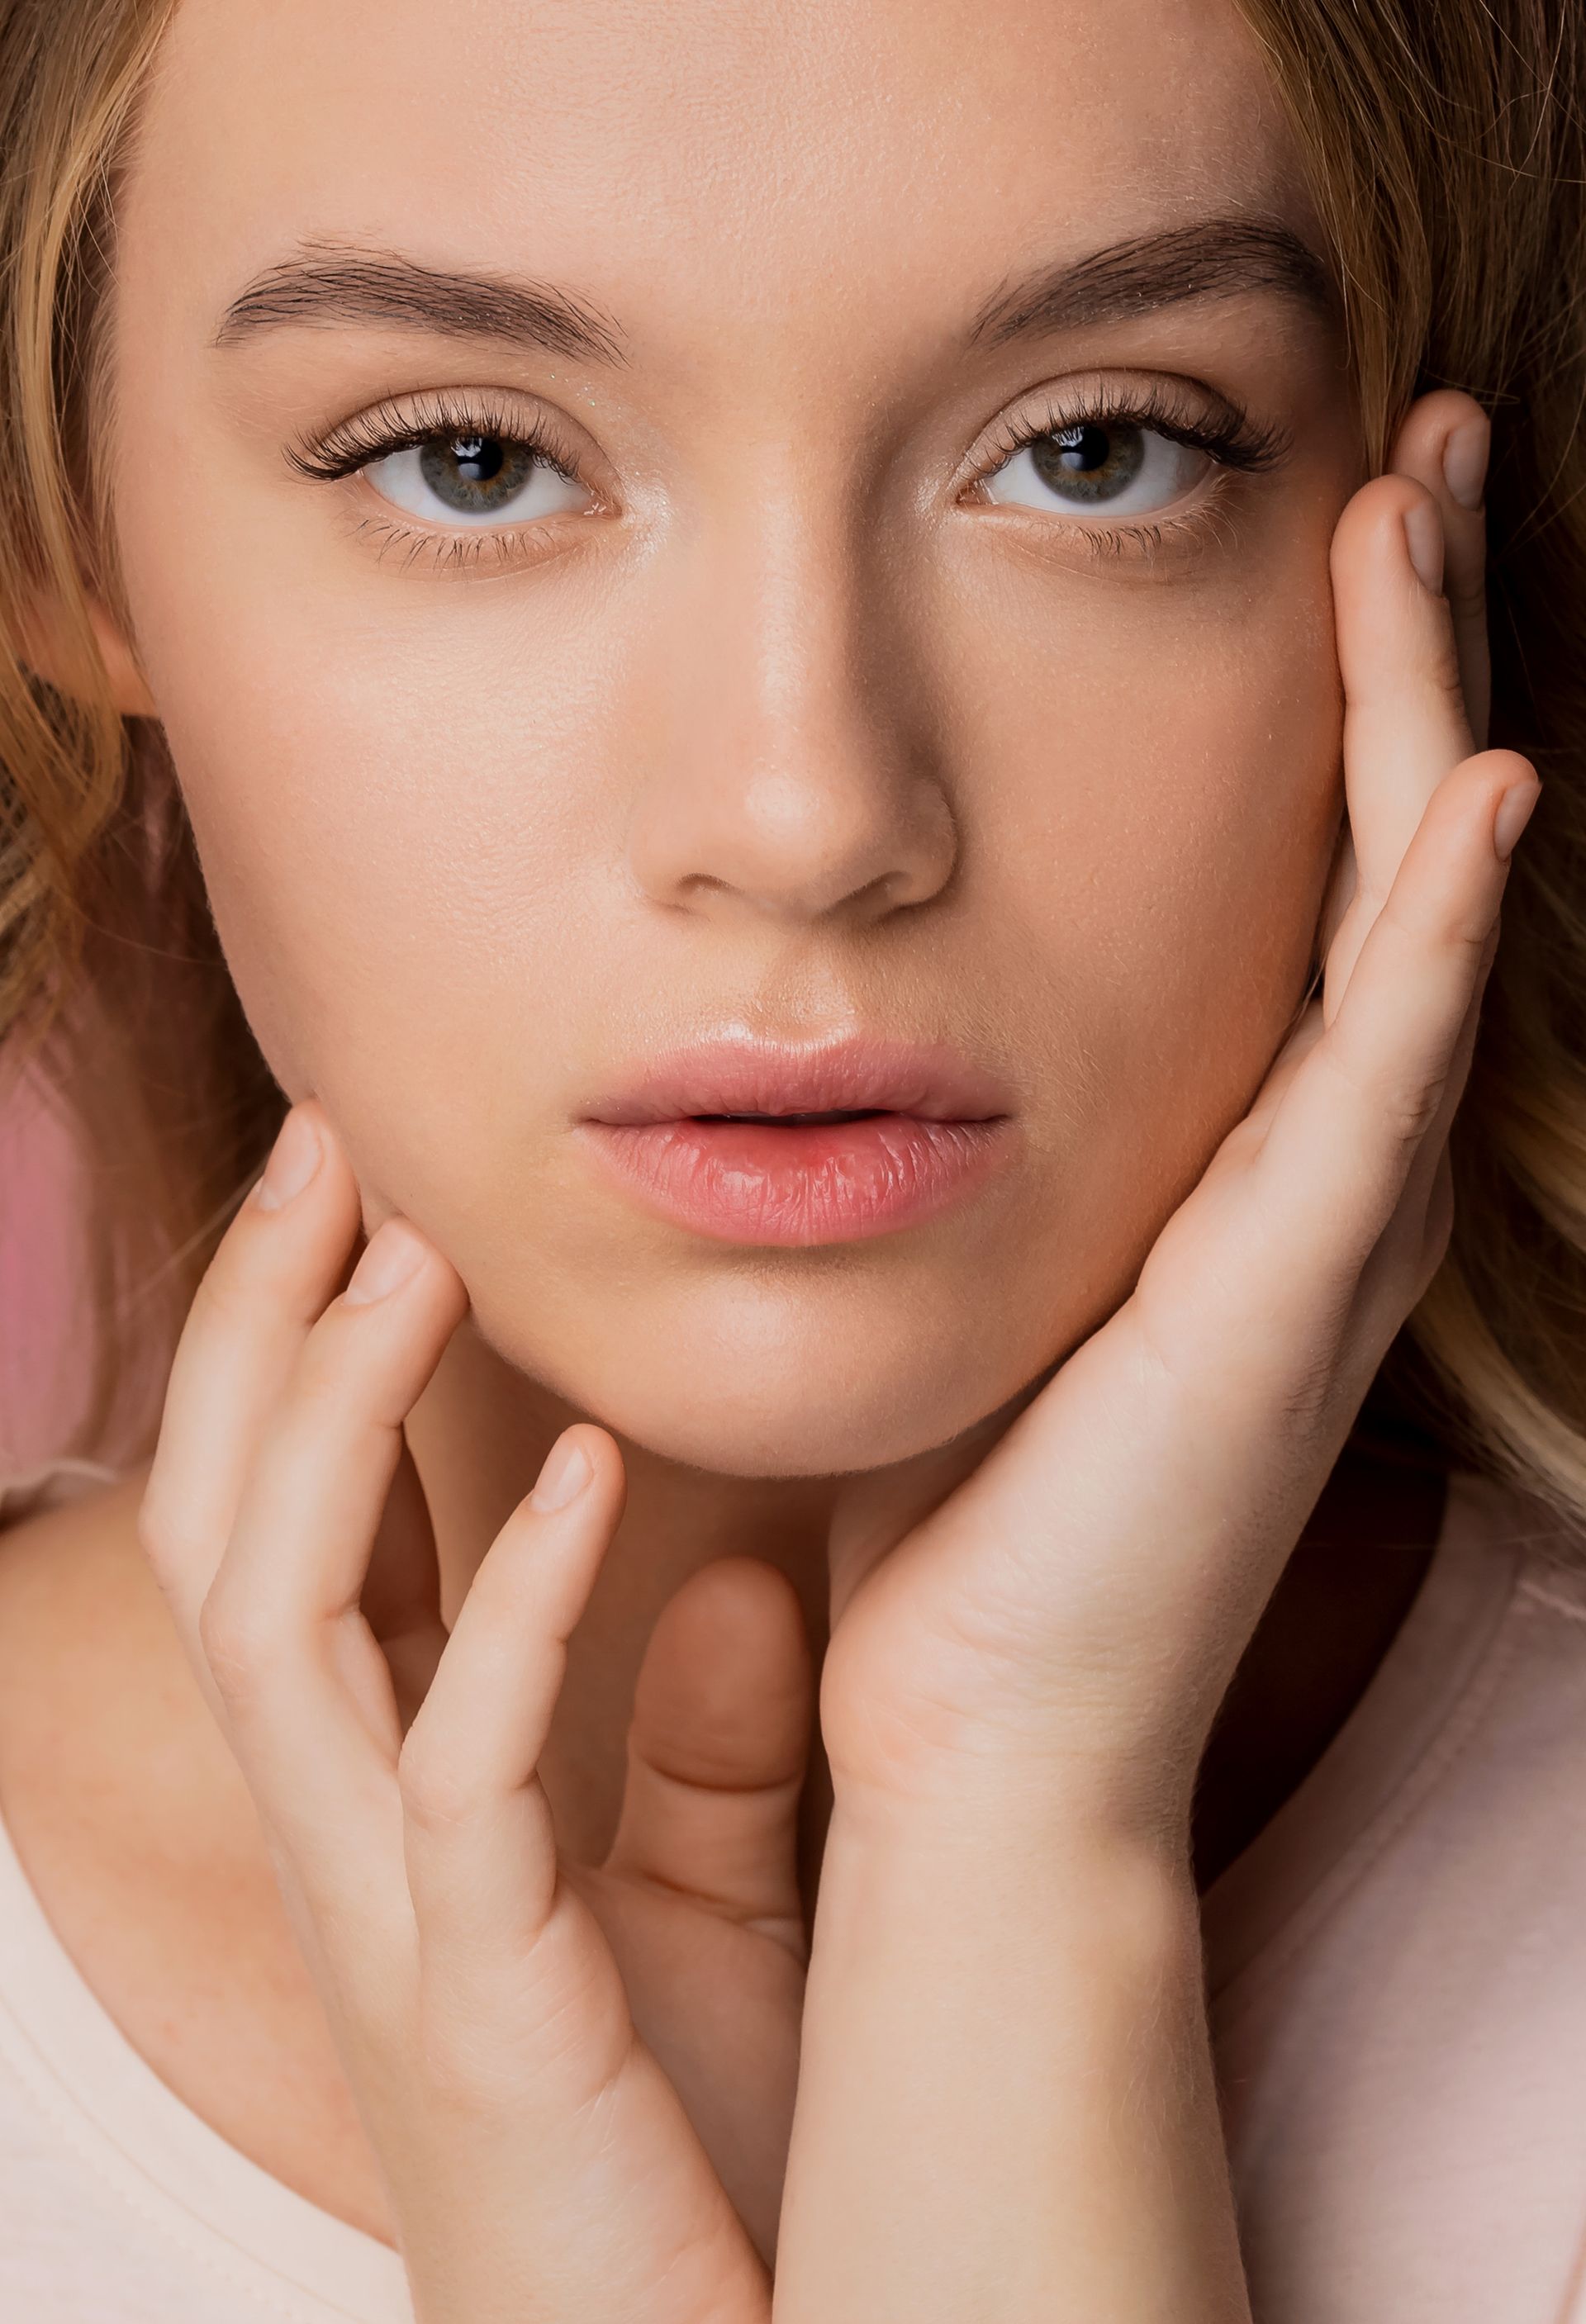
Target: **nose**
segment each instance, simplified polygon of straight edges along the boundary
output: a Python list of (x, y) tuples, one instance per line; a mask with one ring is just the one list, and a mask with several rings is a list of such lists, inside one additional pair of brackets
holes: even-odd
[(808, 521), (773, 538), (766, 528), (741, 533), (733, 551), (697, 549), (693, 585), (677, 595), (665, 624), (665, 676), (650, 697), (650, 742), (627, 835), (632, 872), (655, 901), (705, 916), (866, 925), (938, 895), (953, 877), (960, 838), (918, 688), (908, 686), (906, 648), (850, 543), (823, 538)]

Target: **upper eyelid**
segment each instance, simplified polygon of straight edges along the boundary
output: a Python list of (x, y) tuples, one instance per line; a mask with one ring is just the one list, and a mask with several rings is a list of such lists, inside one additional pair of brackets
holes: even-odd
[[(1259, 421), (1228, 397), (1201, 382), (1176, 378), (1169, 383), (1157, 377), (1127, 385), (1098, 373), (1073, 374), (1068, 380), (1045, 383), (1007, 406), (980, 436), (960, 475), (964, 485), (977, 481), (1005, 459), (1055, 428), (1074, 425), (1088, 418), (1130, 422), (1163, 435), (1203, 447), (1224, 467), (1261, 470), (1280, 465), (1293, 447), (1287, 430), (1276, 423)], [(1045, 401), (1045, 425), (1021, 423)]]
[[(1177, 394), (1164, 395), (1159, 379), (1133, 389), (1088, 374), (1096, 384), (1085, 392), (1079, 374), (1038, 385), (1004, 405), (990, 427), (1003, 430), (1002, 446), (987, 448), (985, 428), (950, 488), (955, 498), (1047, 429), (1088, 418), (1124, 420), (1194, 442), (1206, 436), (1244, 431), (1250, 449), (1235, 462), (1207, 447), (1223, 480), (1234, 469), (1277, 465), (1291, 447), (1286, 429), (1253, 422), (1237, 404), (1203, 383), (1175, 380), (1172, 388), (1204, 397), (1209, 409), (1198, 426)], [(561, 455), (553, 415), (527, 397), (533, 417), (512, 427), (503, 407), (519, 390), (420, 392), (404, 416), (396, 395), (353, 415), (298, 447), (300, 468), (323, 476), (310, 463), (361, 448), (364, 457), (342, 469), (345, 477), (395, 449), (463, 427), (523, 439), (537, 437), (563, 472), (603, 498), (608, 496), (582, 475), (582, 464)], [(491, 540), (544, 530), (554, 517), (471, 528), (466, 535), (449, 534), (443, 527), (401, 522), (394, 511), (389, 530), (434, 543), (471, 537), (482, 555)], [(1099, 521), (1074, 520), (1074, 532), (1088, 535), (1097, 553), (1125, 554), (1110, 543), (1140, 541), (1159, 530), (1163, 512), (1150, 511), (1132, 525), (1124, 519), (1110, 529)], [(1048, 402), (1046, 430), (1034, 423), (1033, 409), (1044, 397)], [(998, 513), (1016, 518), (1026, 512), (1006, 508)], [(1046, 512), (1028, 512), (1045, 523), (1053, 521)], [(1021, 411), (1032, 420), (1027, 428), (1018, 422)]]
[(395, 450), (410, 447), (428, 438), (472, 428), (520, 441), (537, 439), (568, 475), (578, 476), (582, 455), (557, 441), (563, 432), (559, 420), (544, 406), (528, 398), (516, 416), (509, 409), (513, 392), (498, 390), (420, 391), (404, 415), (400, 396), (391, 396), (313, 435), (302, 435), (285, 447), (287, 460), (300, 474), (322, 482), (334, 468), (347, 475)]

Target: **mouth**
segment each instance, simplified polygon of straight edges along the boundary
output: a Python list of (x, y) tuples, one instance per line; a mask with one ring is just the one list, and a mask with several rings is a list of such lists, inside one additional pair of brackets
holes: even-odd
[(705, 1238), (762, 1247), (805, 1247), (861, 1240), (922, 1222), (970, 1196), (1004, 1159), (1010, 1147), (1011, 1101), (1000, 1084), (955, 1052), (850, 1038), (812, 1049), (754, 1043), (715, 1044), (661, 1058), (591, 1103), (577, 1124), (580, 1137), (643, 1208)]

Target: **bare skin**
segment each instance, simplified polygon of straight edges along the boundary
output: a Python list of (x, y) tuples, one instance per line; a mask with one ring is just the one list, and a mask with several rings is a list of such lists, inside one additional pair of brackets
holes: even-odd
[[(962, 325), (1025, 268), (1236, 215), (1315, 235), (1292, 144), (1237, 19), (1194, 0), (1123, 23), (1113, 5), (1003, 11), (881, 5), (846, 13), (701, 9), (636, 24), (622, 9), (473, 11), (493, 74), (434, 77), (431, 10), (284, 7), (254, 18), (187, 0), (151, 106), (122, 220), (116, 517), (134, 636), (105, 631), (127, 707), (165, 719), (239, 989), (282, 1086), (323, 1105), (355, 1170), (362, 1226), (411, 1218), (474, 1302), (409, 1421), (449, 1616), (564, 1424), (592, 1415), (623, 1448), (629, 1502), (576, 1639), (541, 1774), (568, 1857), (597, 1863), (617, 1829), (627, 1712), (659, 1610), (712, 1562), (746, 1551), (788, 1575), (819, 1647), (837, 1473), (879, 1472), (903, 1499), (945, 1444), (982, 1453), (1039, 1379), (1118, 1305), (1161, 1226), (1256, 1091), (1299, 1002), (1336, 884), (1342, 719), (1329, 545), (1362, 470), (1334, 332), (1323, 310), (1267, 273), (964, 354)], [(379, 2235), (390, 2213), (243, 1785), (133, 1540), (136, 1487), (24, 1529), (0, 1560), (10, 1683), (0, 1689), (0, 1799), (61, 1933), (118, 2019), (188, 2101), (288, 2183)], [(857, 1019), (970, 1047), (1018, 1083), (1022, 1158), (990, 1197), (925, 1230), (831, 1256), (692, 1245), (639, 1218), (569, 1160), (568, 1122), (613, 1059), (726, 1017), (788, 1040)], [(608, 505), (485, 572), (375, 552), (392, 519), (366, 480), (309, 484), (281, 451), (382, 399), (488, 389), (558, 420)], [(960, 468), (1049, 390), (1143, 381), (1182, 399), (1198, 381), (1256, 415), (1282, 457), (1188, 483), (1179, 528), (1101, 550), (1079, 517), (954, 496)], [(574, 286), (631, 337), (625, 369), (365, 318), (217, 337), (227, 305), (287, 252), (327, 240)], [(1396, 1574), (1369, 1555), (1381, 1480), (1364, 1480), (1357, 1572), (1300, 1554), (1203, 1803), (1208, 1862), (1226, 1861), (1276, 1803), (1246, 1783), (1307, 1597), (1360, 1583), (1363, 1617), (1314, 1680), (1314, 1716), (1287, 1755), (1296, 1779), (1360, 1691), (1418, 1579), (1435, 1512), (1421, 1506)], [(1480, 517), (1447, 490), (1443, 451), (1475, 407), (1443, 395), (1410, 416), (1393, 462), (1444, 539), (1456, 604), (1480, 570)], [(745, 1625), (743, 1674), (788, 1668), (785, 1594)], [(1483, 684), (1479, 622), (1457, 641), (1468, 698)], [(805, 1814), (807, 1903), (825, 1813), (818, 1782)]]
[[(174, 2092), (252, 2159), (315, 2203), (367, 2232), (392, 2240), (391, 2205), (281, 1897), (246, 1786), (198, 1686), (134, 1536), (143, 1471), (110, 1494), (21, 1524), (0, 1545), (0, 1811), (64, 1944), (112, 2016)], [(1288, 1566), (1233, 1690), (1196, 1812), (1203, 1882), (1247, 1844), (1330, 1738), (1369, 1678), (1425, 1571), (1439, 1504), (1435, 1479), (1347, 1457)], [(564, 1829), (609, 1838), (617, 1816), (616, 1784), (604, 1758), (567, 1748), (554, 1799)], [(626, 1731), (637, 1655), (601, 1666), (603, 1736)], [(810, 1903), (830, 1800), (820, 1766), (804, 1799), (804, 1889)], [(807, 1588), (825, 1573), (807, 1545), (792, 1541), (784, 1571)], [(766, 1555), (765, 1534), (744, 1533), (718, 1545)], [(824, 1588), (812, 1593), (816, 1627), (825, 1621)]]

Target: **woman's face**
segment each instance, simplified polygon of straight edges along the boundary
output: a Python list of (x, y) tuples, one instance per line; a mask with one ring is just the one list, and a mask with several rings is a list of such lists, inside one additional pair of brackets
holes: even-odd
[[(185, 789), (228, 960), (269, 1061), (293, 1096), (317, 1093), (342, 1131), (375, 1218), (407, 1213), (458, 1268), (485, 1341), (573, 1404), (660, 1453), (738, 1473), (829, 1472), (905, 1458), (993, 1413), (1100, 1320), (1259, 1081), (1303, 989), (1334, 833), (1340, 719), (1326, 549), (1360, 456), (1296, 156), (1249, 37), (1222, 0), (477, 1), (439, 13), (424, 0), (183, 0), (162, 52), (119, 214), (115, 518), (138, 650)], [(777, 1126), (698, 1117), (836, 1111), (872, 1120)]]

